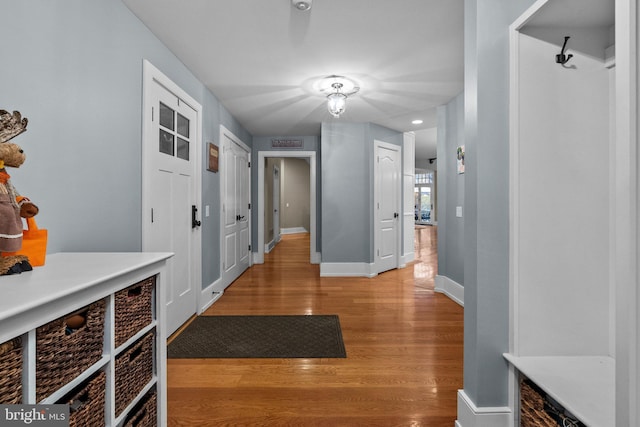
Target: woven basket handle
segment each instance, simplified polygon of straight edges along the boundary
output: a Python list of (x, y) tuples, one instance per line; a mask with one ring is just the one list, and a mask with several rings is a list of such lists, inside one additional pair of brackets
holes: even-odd
[(133, 418), (130, 423), (131, 426), (136, 427), (143, 421), (147, 414), (147, 408), (145, 407), (143, 411), (142, 411)]
[(129, 297), (136, 297), (142, 295), (142, 286), (138, 286), (128, 290), (127, 295)]

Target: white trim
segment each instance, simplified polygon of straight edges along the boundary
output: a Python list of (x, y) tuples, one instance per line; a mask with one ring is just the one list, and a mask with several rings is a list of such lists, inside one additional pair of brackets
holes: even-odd
[(266, 158), (308, 158), (310, 167), (310, 253), (310, 263), (319, 265), (321, 256), (316, 250), (317, 230), (316, 223), (317, 212), (316, 203), (317, 185), (316, 172), (317, 164), (316, 159), (317, 153), (314, 151), (258, 151), (258, 174), (257, 178), (258, 184), (258, 201), (257, 205), (258, 225), (258, 242), (257, 246), (258, 252), (253, 252), (253, 262), (257, 264), (264, 264), (264, 231), (265, 227), (264, 220), (265, 213), (264, 190), (264, 164)]
[[(270, 252), (274, 247), (275, 249), (275, 242), (273, 238), (270, 242), (266, 243), (265, 244), (264, 249), (264, 253), (266, 254)], [(254, 257), (255, 259), (255, 254)]]
[(200, 315), (203, 313), (218, 300), (222, 296), (224, 292), (218, 292), (214, 291), (214, 287), (219, 284), (222, 279), (218, 277), (218, 279), (201, 291), (201, 293), (199, 301), (203, 301), (204, 303), (199, 309), (197, 314)]
[(400, 264), (399, 268), (404, 268), (409, 263), (415, 260), (415, 252), (411, 251), (402, 255), (400, 258)]
[(320, 263), (320, 276), (323, 277), (370, 277), (369, 278), (377, 276), (377, 272), (375, 270), (375, 264), (371, 263)]
[[(233, 282), (236, 278), (225, 284), (224, 270), (223, 261), (225, 256), (224, 251), (225, 228), (224, 219), (224, 212), (223, 212), (225, 196), (224, 191), (224, 184), (222, 181), (224, 170), (227, 167), (226, 162), (227, 161), (224, 150), (224, 138), (227, 137), (245, 151), (247, 152), (247, 159), (250, 164), (252, 157), (252, 149), (246, 144), (230, 130), (221, 124), (220, 127), (220, 140), (219, 173), (221, 173), (219, 215), (220, 213), (220, 242), (219, 240), (220, 254), (219, 264), (220, 272), (220, 280), (216, 281), (216, 288), (221, 292)], [(248, 230), (249, 236), (252, 235), (252, 221), (253, 209), (248, 209)], [(249, 168), (248, 190), (249, 202), (251, 201), (251, 169)], [(253, 252), (249, 252), (249, 268), (254, 263), (253, 258)], [(251, 237), (249, 238), (249, 244), (251, 244)]]
[[(510, 52), (509, 63), (510, 86), (509, 91), (510, 104), (509, 113), (509, 190), (509, 214), (510, 218), (509, 225), (509, 307), (509, 351), (513, 353), (518, 346), (518, 337), (516, 333), (518, 326), (518, 320), (516, 314), (518, 301), (517, 296), (518, 292), (519, 262), (519, 208), (520, 204), (519, 181), (519, 127), (520, 123), (519, 110), (519, 54), (520, 29), (541, 6), (545, 4), (547, 0), (539, 0), (531, 8), (509, 27)], [(510, 383), (510, 388), (516, 387)]]
[(290, 228), (282, 228), (280, 229), (280, 233), (281, 235), (290, 234), (306, 233), (310, 232), (303, 227), (292, 227)]
[(540, 8), (546, 4), (550, 0), (538, 0), (531, 6), (516, 20), (510, 25), (510, 31), (519, 31), (537, 12)]
[(403, 212), (402, 205), (403, 183), (404, 177), (402, 171), (402, 147), (379, 140), (374, 140), (374, 162), (373, 166), (374, 172), (374, 202), (373, 206), (374, 214), (374, 264), (376, 274), (387, 270), (380, 271), (382, 268), (379, 254), (379, 250), (381, 243), (379, 233), (379, 224), (380, 216), (378, 206), (382, 197), (379, 193), (378, 182), (379, 166), (376, 158), (380, 148), (396, 152), (398, 156), (397, 159), (396, 169), (398, 184), (395, 205), (395, 210), (398, 215), (396, 218), (396, 237), (395, 260), (395, 266), (391, 269), (399, 269), (401, 264), (400, 259), (402, 250), (403, 226), (401, 218), (404, 217), (398, 213)]
[(402, 167), (403, 168), (401, 181), (402, 191), (403, 218), (401, 230), (402, 236), (401, 240), (402, 242), (403, 252), (400, 259), (401, 263), (401, 268), (415, 259), (414, 248), (415, 235), (414, 218), (415, 198), (414, 194), (415, 176), (415, 132), (406, 132), (403, 134), (402, 155), (403, 162)]
[(464, 287), (453, 280), (445, 276), (436, 275), (435, 280), (435, 286), (434, 291), (445, 294), (447, 296), (455, 302), (464, 307)]
[(615, 212), (615, 245), (616, 263), (614, 267), (616, 296), (615, 303), (616, 308), (615, 339), (616, 346), (615, 409), (617, 425), (640, 425), (640, 354), (640, 292), (638, 287), (640, 252), (637, 247), (640, 236), (640, 218), (639, 214), (640, 188), (638, 169), (640, 152), (638, 148), (638, 102), (639, 94), (638, 57), (640, 8), (635, 0), (615, 0), (615, 13), (616, 66), (615, 71), (616, 99), (615, 112), (616, 156), (615, 163), (616, 189)]
[(457, 408), (458, 414), (458, 420), (456, 420), (456, 426), (463, 427), (513, 427), (514, 419), (512, 411), (509, 407), (477, 407), (464, 390), (458, 390), (458, 404)]
[[(194, 165), (193, 190), (194, 204), (199, 205), (202, 201), (202, 122), (203, 106), (146, 59), (143, 59), (143, 66), (142, 132), (141, 146), (142, 160), (142, 185), (141, 192), (142, 198), (141, 202), (142, 210), (142, 233), (141, 240), (143, 252), (149, 243), (148, 240), (151, 234), (150, 226), (151, 220), (151, 195), (149, 190), (151, 175), (151, 152), (146, 142), (151, 132), (151, 122), (145, 121), (148, 109), (154, 105), (152, 100), (153, 92), (152, 85), (154, 81), (166, 89), (192, 108), (196, 113), (196, 135), (194, 139), (196, 146), (194, 150)], [(192, 289), (196, 294), (196, 304), (193, 310), (194, 314), (198, 312), (198, 307), (203, 305), (198, 293), (202, 282), (202, 227), (192, 230), (192, 243), (191, 247), (192, 253), (190, 258), (194, 289)]]

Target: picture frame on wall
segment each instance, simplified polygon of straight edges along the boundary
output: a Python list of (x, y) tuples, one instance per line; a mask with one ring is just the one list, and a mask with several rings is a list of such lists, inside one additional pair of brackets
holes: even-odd
[(207, 169), (212, 172), (218, 172), (219, 147), (211, 142), (207, 144), (208, 154), (208, 164)]

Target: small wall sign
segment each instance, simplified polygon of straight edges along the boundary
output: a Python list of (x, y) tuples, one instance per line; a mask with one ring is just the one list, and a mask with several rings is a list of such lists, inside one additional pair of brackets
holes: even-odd
[(208, 157), (209, 157), (207, 170), (214, 172), (218, 172), (218, 166), (219, 150), (218, 146), (217, 146), (212, 143), (207, 143), (208, 149)]
[(465, 160), (464, 162), (465, 154), (465, 146), (463, 145), (457, 147), (457, 151), (456, 155), (457, 161), (457, 173), (460, 174), (464, 174), (465, 170)]
[(271, 148), (275, 148), (298, 149), (303, 148), (303, 139), (271, 139)]

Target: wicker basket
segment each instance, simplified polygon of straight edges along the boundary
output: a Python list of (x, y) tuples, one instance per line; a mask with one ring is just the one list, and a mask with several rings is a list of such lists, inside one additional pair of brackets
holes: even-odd
[(103, 371), (99, 371), (86, 381), (72, 391), (57, 403), (64, 404), (68, 404), (70, 408), (69, 423), (69, 427), (103, 427), (105, 424), (105, 390), (106, 376)]
[(115, 294), (115, 343), (116, 347), (120, 346), (144, 327), (150, 324), (152, 320), (153, 298), (153, 294), (155, 287), (155, 276), (152, 276), (134, 285), (120, 291)]
[[(105, 300), (100, 300), (82, 309), (37, 328), (36, 333), (36, 399), (40, 401), (76, 377), (92, 365), (100, 360), (103, 353)], [(82, 314), (85, 318), (84, 325), (74, 330), (67, 328), (66, 319), (73, 314)]]
[(151, 331), (122, 353), (116, 357), (115, 364), (115, 404), (116, 416), (119, 416), (127, 406), (149, 382), (152, 378), (153, 374), (153, 352), (154, 332)]
[(540, 391), (528, 379), (522, 378), (520, 382), (520, 427), (554, 427), (558, 426), (555, 420), (545, 411), (544, 404), (544, 398)]
[(586, 427), (563, 407), (549, 396), (530, 380), (522, 375), (520, 383), (520, 426), (525, 427)]
[(127, 417), (122, 427), (157, 427), (157, 393), (152, 389), (131, 412)]
[(0, 344), (0, 404), (18, 404), (22, 402), (22, 368), (23, 364), (22, 353), (22, 346), (20, 337)]

